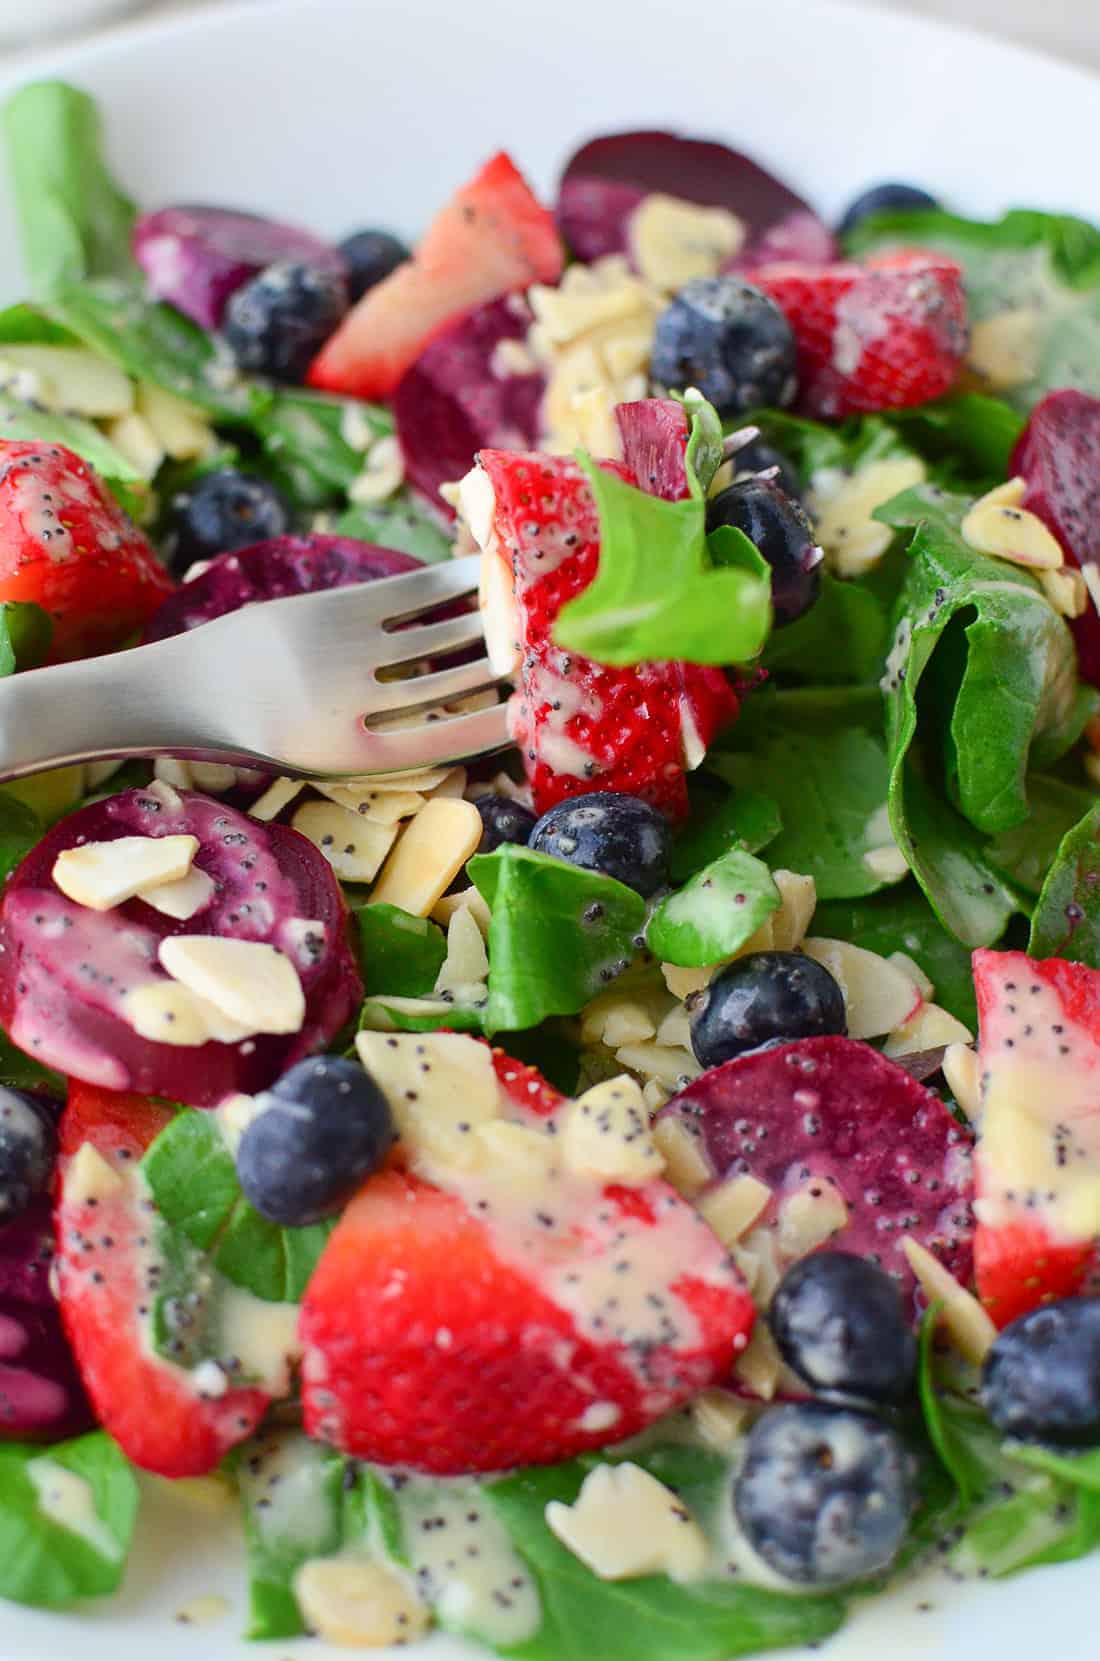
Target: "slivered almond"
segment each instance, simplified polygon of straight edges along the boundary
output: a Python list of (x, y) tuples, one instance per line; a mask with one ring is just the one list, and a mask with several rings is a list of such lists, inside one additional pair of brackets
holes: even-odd
[(756, 1223), (768, 1206), (772, 1193), (769, 1186), (748, 1174), (741, 1174), (728, 1179), (698, 1198), (696, 1208), (724, 1246), (731, 1247)]
[(261, 796), (252, 805), (249, 810), (251, 816), (261, 821), (267, 822), (275, 819), (282, 810), (301, 793), (304, 787), (304, 781), (283, 778), (275, 780)]
[(1061, 545), (1039, 517), (1021, 506), (1026, 492), (1026, 480), (1014, 477), (977, 500), (962, 521), (961, 532), (964, 540), (979, 552), (1032, 569), (1058, 570), (1065, 563)]
[(489, 962), (481, 932), (476, 921), (468, 908), (458, 908), (452, 917), (447, 931), (447, 954), (438, 974), (434, 989), (436, 993), (448, 991), (455, 995), (476, 984), (486, 982), (489, 972)]
[(326, 858), (340, 879), (355, 882), (370, 882), (376, 875), (397, 837), (397, 826), (379, 823), (334, 802), (309, 801), (298, 809), (292, 820), (293, 827), (310, 840)]
[(447, 928), (452, 918), (459, 909), (466, 909), (472, 915), (484, 938), (488, 938), (491, 916), (488, 905), (478, 889), (472, 885), (456, 893), (442, 895), (430, 912), (432, 919)]
[(484, 1147), (473, 1134), (477, 1128), (499, 1117), (500, 1093), (490, 1051), (484, 1044), (460, 1034), (437, 1033), (389, 1035), (361, 1030), (355, 1041), (360, 1061), (386, 1094), (402, 1141), (412, 1162), (461, 1169), (476, 1169), (484, 1157)]
[(664, 1572), (673, 1580), (689, 1581), (701, 1575), (708, 1558), (706, 1537), (679, 1497), (644, 1469), (630, 1462), (598, 1465), (588, 1473), (572, 1506), (554, 1500), (545, 1507), (545, 1520), (552, 1533), (601, 1580), (622, 1580)]
[(942, 1321), (956, 1347), (966, 1360), (980, 1366), (997, 1336), (997, 1329), (987, 1312), (973, 1295), (961, 1285), (928, 1249), (911, 1237), (902, 1237), (901, 1247), (912, 1270), (930, 1302), (942, 1304)]
[(338, 1646), (382, 1649), (409, 1643), (424, 1635), (431, 1624), (431, 1612), (401, 1575), (383, 1564), (364, 1557), (341, 1556), (306, 1560), (293, 1576), (293, 1595), (310, 1629), (326, 1642)]
[(981, 1112), (981, 1068), (977, 1052), (968, 1045), (960, 1042), (949, 1045), (945, 1052), (942, 1067), (945, 1079), (956, 1101), (971, 1123), (977, 1123)]
[(480, 843), (483, 827), (479, 812), (472, 803), (460, 799), (432, 798), (411, 823), (388, 857), (372, 894), (373, 902), (393, 904), (418, 916), (427, 916)]
[(624, 1075), (592, 1086), (567, 1109), (562, 1128), (562, 1151), (566, 1166), (576, 1174), (630, 1186), (642, 1185), (661, 1173), (665, 1160), (651, 1136), (648, 1113), (637, 1081)]
[(160, 962), (169, 975), (209, 1002), (227, 1018), (254, 1033), (288, 1034), (300, 1031), (305, 1015), (305, 1002), (301, 982), (289, 958), (269, 944), (199, 935), (181, 935), (162, 938), (158, 952)]
[(177, 920), (188, 920), (200, 912), (208, 905), (215, 890), (215, 884), (209, 875), (200, 868), (193, 867), (184, 878), (140, 890), (137, 897), (161, 913)]
[(712, 1180), (714, 1173), (704, 1152), (700, 1135), (689, 1129), (682, 1118), (676, 1116), (658, 1117), (652, 1128), (653, 1139), (665, 1159), (667, 1179), (683, 1197), (692, 1199)]
[(144, 889), (178, 881), (187, 876), (199, 846), (198, 839), (191, 835), (172, 835), (158, 838), (135, 836), (104, 842), (91, 842), (65, 849), (57, 856), (52, 869), (53, 880), (62, 893), (75, 903), (96, 911), (106, 911), (136, 896)]

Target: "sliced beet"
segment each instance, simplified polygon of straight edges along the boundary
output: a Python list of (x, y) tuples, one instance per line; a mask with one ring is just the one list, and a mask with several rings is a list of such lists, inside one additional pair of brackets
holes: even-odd
[[(1061, 390), (1050, 393), (1036, 405), (1010, 461), (1009, 476), (1023, 475), (1028, 486), (1022, 506), (1038, 515), (1056, 536), (1070, 562), (1079, 567), (1100, 565), (1100, 400), (1077, 390)], [(1091, 602), (1082, 616), (1069, 622), (1076, 641), (1082, 676), (1100, 687), (1100, 614)]]
[(807, 265), (823, 265), (832, 263), (839, 258), (839, 251), (833, 233), (812, 211), (800, 209), (783, 217), (750, 241), (723, 269), (730, 271), (748, 270), (763, 264), (789, 262)]
[(618, 133), (593, 139), (573, 154), (563, 172), (557, 210), (559, 228), (576, 257), (588, 262), (607, 254), (629, 252), (629, 218), (646, 194), (663, 193), (705, 206), (727, 208), (744, 221), (752, 241), (788, 215), (810, 212), (808, 204), (783, 183), (745, 155), (718, 142), (686, 138), (666, 131), (647, 130)]
[(169, 302), (206, 329), (218, 328), (229, 296), (259, 272), (277, 261), (290, 260), (344, 273), (347, 264), (338, 249), (304, 229), (242, 211), (203, 205), (170, 206), (140, 217), (133, 232), (133, 254), (144, 272), (153, 296)]
[(680, 500), (688, 494), (686, 455), (690, 432), (690, 422), (683, 405), (675, 400), (654, 398), (616, 405), (615, 414), (623, 446), (623, 460), (634, 476), (639, 486), (648, 493), (669, 500)]
[(778, 1222), (785, 1198), (821, 1179), (838, 1187), (849, 1210), (848, 1222), (828, 1242), (829, 1249), (849, 1252), (881, 1264), (913, 1294), (917, 1285), (899, 1244), (909, 1234), (934, 1253), (964, 1285), (970, 1278), (972, 1255), (972, 1140), (935, 1094), (868, 1045), (841, 1036), (806, 1039), (751, 1053), (709, 1070), (668, 1103), (661, 1116), (681, 1115), (691, 1123), (718, 1180), (748, 1172), (774, 1190), (763, 1222)]
[(537, 447), (540, 430), (539, 413), (546, 382), (541, 372), (511, 373), (497, 351), (502, 341), (524, 341), (533, 317), (524, 299), (517, 295), (494, 300), (469, 314), (431, 342), (398, 384), (393, 401), (394, 417), (410, 483), (450, 515), (454, 512), (439, 495), (439, 485), (461, 478), (469, 469), (479, 448), (525, 450)]
[[(157, 784), (104, 799), (60, 821), (12, 873), (0, 902), (0, 1024), (23, 1051), (61, 1072), (108, 1090), (140, 1092), (202, 1107), (216, 1105), (227, 1093), (264, 1089), (299, 1058), (324, 1047), (360, 1004), (362, 989), (348, 941), (344, 900), (329, 863), (310, 842), (287, 826), (258, 823), (219, 801)], [(290, 958), (303, 987), (306, 1011), (302, 1028), (293, 1034), (260, 1034), (236, 1043), (212, 1041), (188, 1048), (140, 1037), (122, 1013), (125, 992), (167, 978), (156, 957), (161, 939), (180, 934), (212, 935), (277, 946)], [(215, 888), (207, 905), (186, 921), (175, 921), (136, 898), (107, 911), (94, 911), (67, 900), (52, 880), (55, 859), (66, 847), (130, 836), (159, 836), (193, 834), (200, 843), (193, 865), (211, 877)]]
[(49, 1286), (54, 1249), (50, 1202), (44, 1198), (35, 1202), (19, 1219), (0, 1229), (0, 1439), (60, 1439), (89, 1429), (95, 1422), (61, 1324), (58, 1306)]
[(184, 583), (155, 613), (146, 630), (145, 641), (158, 640), (204, 624), (248, 604), (361, 583), (418, 569), (421, 562), (407, 554), (341, 536), (284, 536), (259, 543), (240, 551), (217, 556), (193, 579)]

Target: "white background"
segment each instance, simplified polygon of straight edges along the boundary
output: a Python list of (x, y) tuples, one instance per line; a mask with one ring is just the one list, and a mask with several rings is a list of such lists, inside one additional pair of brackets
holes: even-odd
[[(908, 10), (964, 24), (1028, 44), (1100, 71), (1100, 0), (874, 0), (885, 10)], [(169, 13), (215, 4), (217, 0), (145, 0), (141, 8), (146, 14)], [(20, 24), (29, 31), (34, 16), (57, 6), (57, 0), (44, 7), (36, 0), (0, 0), (0, 19), (9, 3), (25, 21)], [(0, 48), (0, 65), (7, 67), (27, 53)], [(389, 0), (363, 0), (364, 5), (386, 4)], [(63, 32), (73, 39), (71, 27)], [(254, 0), (259, 9), (265, 0)], [(1026, 122), (1026, 112), (1021, 112), (1021, 119)], [(475, 8), (477, 0), (468, 0)], [(522, 8), (516, 18), (522, 19)]]

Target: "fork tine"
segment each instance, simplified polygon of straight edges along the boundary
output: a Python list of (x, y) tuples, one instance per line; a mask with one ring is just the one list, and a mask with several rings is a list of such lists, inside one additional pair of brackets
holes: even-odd
[(443, 703), (495, 684), (499, 680), (486, 657), (473, 662), (402, 680), (375, 682), (369, 693), (370, 708), (365, 712), (368, 717), (403, 710), (412, 711), (424, 705)]
[(482, 620), (479, 612), (474, 611), (449, 619), (387, 634), (377, 647), (372, 643), (371, 660), (375, 669), (437, 656), (453, 650), (481, 643), (483, 632)]
[(362, 772), (396, 772), (461, 760), (500, 749), (510, 741), (508, 729), (508, 705), (503, 703), (490, 708), (434, 721), (388, 733), (363, 733), (368, 745), (367, 765)]
[(475, 591), (478, 587), (480, 570), (480, 556), (476, 554), (385, 579), (367, 585), (386, 609), (379, 613), (384, 625), (389, 626), (419, 612), (458, 599)]

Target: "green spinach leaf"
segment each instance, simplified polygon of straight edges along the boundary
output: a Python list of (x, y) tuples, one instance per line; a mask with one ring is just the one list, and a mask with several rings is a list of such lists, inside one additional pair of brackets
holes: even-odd
[(95, 424), (80, 417), (43, 411), (0, 396), (0, 438), (12, 441), (35, 441), (47, 444), (61, 444), (82, 457), (106, 480), (115, 484), (145, 484), (144, 477)]
[(0, 343), (24, 345), (28, 344), (70, 346), (79, 344), (78, 338), (69, 331), (51, 321), (41, 310), (28, 304), (20, 302), (0, 310)]
[(403, 491), (380, 505), (369, 507), (353, 505), (338, 518), (333, 528), (335, 534), (348, 536), (407, 553), (426, 563), (439, 563), (451, 558), (452, 540), (449, 530), (439, 515), (410, 491)]
[(628, 966), (644, 923), (645, 903), (638, 894), (612, 878), (515, 845), (506, 845), (489, 854), (474, 856), (467, 865), (470, 877), (490, 906), (488, 1031), (533, 1027), (551, 1015), (575, 1013)]
[(336, 1451), (293, 1430), (273, 1428), (240, 1448), (233, 1460), (242, 1509), (248, 1556), (250, 1620), (246, 1636), (254, 1640), (295, 1637), (307, 1631), (292, 1588), (295, 1574), (308, 1560), (337, 1554), (347, 1542), (344, 1482), (349, 1463)]
[(49, 652), (53, 630), (52, 619), (46, 611), (34, 602), (9, 601), (0, 603), (0, 677), (40, 666)]
[(691, 812), (686, 824), (674, 840), (670, 861), (672, 881), (681, 883), (738, 844), (754, 854), (773, 841), (782, 827), (777, 805), (770, 797), (750, 792), (737, 792), (721, 784), (715, 775), (702, 773), (690, 782)]
[(668, 897), (652, 912), (645, 932), (648, 950), (664, 962), (695, 967), (710, 965), (736, 952), (772, 912), (778, 909), (782, 899), (766, 865), (743, 848), (734, 847), (694, 875), (683, 888)]
[(1089, 810), (1064, 836), (1043, 883), (1032, 919), (1028, 951), (1037, 958), (1061, 957), (1100, 969), (1100, 805)]
[(92, 277), (121, 275), (134, 270), (129, 240), (136, 210), (114, 182), (104, 161), (100, 117), (92, 97), (61, 81), (49, 80), (29, 83), (14, 94), (4, 107), (4, 126), (28, 279), (35, 295), (46, 299), (63, 286)]
[(819, 904), (812, 919), (814, 934), (849, 941), (884, 956), (900, 950), (912, 958), (933, 980), (935, 1001), (975, 1031), (977, 1016), (969, 949), (943, 927), (918, 884), (910, 878), (901, 885), (856, 901), (827, 901)]
[(391, 995), (417, 997), (430, 996), (446, 955), (446, 940), (440, 928), (428, 919), (415, 916), (392, 905), (377, 903), (355, 908), (353, 913), (358, 933), (359, 963), (367, 995)]
[(279, 390), (257, 414), (252, 425), (261, 443), (271, 476), (295, 505), (305, 509), (317, 509), (343, 502), (349, 487), (364, 469), (364, 453), (350, 444), (345, 436), (350, 411), (359, 417), (376, 437), (392, 432), (392, 419), (382, 407), (298, 389)]
[(820, 594), (814, 605), (793, 622), (770, 634), (762, 662), (768, 671), (818, 685), (845, 685), (877, 681), (888, 647), (890, 631), (889, 607), (865, 580), (839, 580), (826, 571), (822, 573)]
[(992, 839), (986, 848), (989, 861), (1029, 895), (1039, 895), (1064, 838), (1091, 807), (1095, 799), (1094, 792), (1054, 776), (1039, 773), (1028, 776), (1026, 783), (1029, 810), (1027, 818), (1020, 824)]
[(0, 1443), (0, 1597), (46, 1609), (65, 1609), (81, 1598), (111, 1595), (121, 1583), (137, 1517), (139, 1494), (134, 1471), (119, 1448), (104, 1431), (99, 1431), (52, 1446)]
[(967, 487), (976, 495), (1004, 480), (1009, 470), (1011, 455), (1026, 423), (1019, 412), (1003, 400), (980, 393), (966, 392), (932, 403), (892, 413), (890, 419), (914, 448), (933, 465), (937, 482)]

